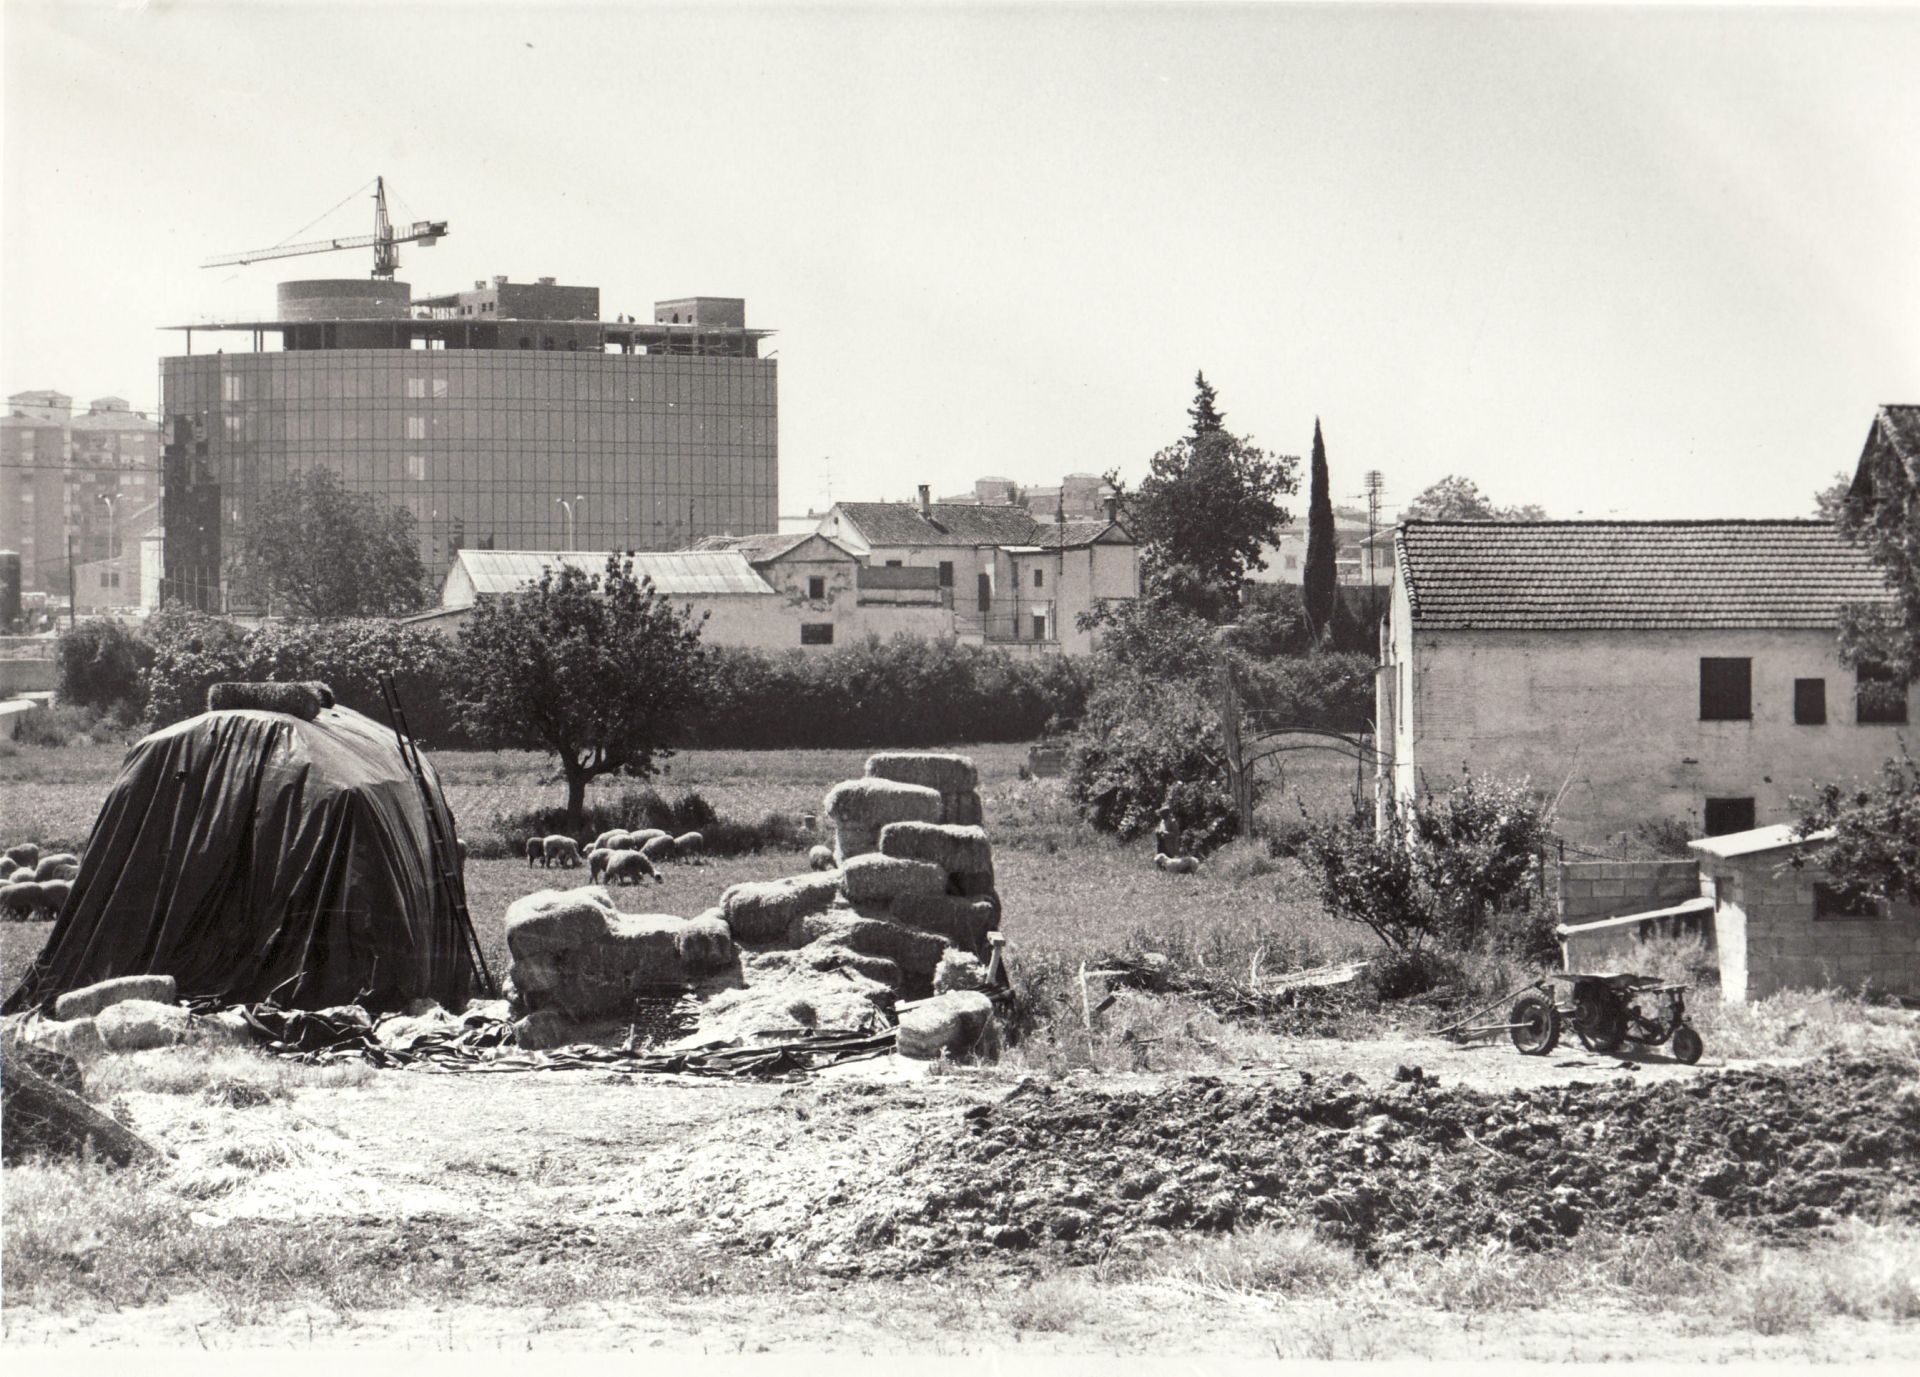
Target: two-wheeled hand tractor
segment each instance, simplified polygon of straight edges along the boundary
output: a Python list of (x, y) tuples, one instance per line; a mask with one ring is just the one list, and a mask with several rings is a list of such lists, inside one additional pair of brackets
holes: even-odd
[(1674, 1059), (1689, 1065), (1697, 1063), (1703, 1052), (1703, 1041), (1687, 1019), (1684, 999), (1685, 985), (1637, 975), (1554, 972), (1520, 994), (1509, 1010), (1506, 1027), (1516, 1048), (1526, 1055), (1544, 1055), (1557, 1046), (1563, 1027), (1569, 1025), (1586, 1049), (1603, 1054), (1618, 1051), (1625, 1042), (1649, 1048), (1670, 1042)]

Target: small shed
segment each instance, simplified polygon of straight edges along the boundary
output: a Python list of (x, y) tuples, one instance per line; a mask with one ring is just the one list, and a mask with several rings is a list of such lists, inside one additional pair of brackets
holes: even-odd
[(1898, 994), (1920, 994), (1920, 911), (1908, 903), (1849, 900), (1830, 883), (1818, 860), (1830, 831), (1798, 837), (1790, 825), (1776, 825), (1689, 842), (1699, 859), (1702, 893), (1714, 901), (1713, 918), (1723, 1000), (1735, 1002), (1757, 999), (1787, 988), (1873, 988)]

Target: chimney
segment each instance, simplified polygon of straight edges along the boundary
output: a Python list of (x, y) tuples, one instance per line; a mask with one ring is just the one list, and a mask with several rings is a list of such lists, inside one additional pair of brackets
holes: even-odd
[(1118, 496), (1109, 494), (1104, 500), (1105, 517), (1109, 524), (1117, 523), (1118, 515)]
[(920, 514), (925, 518), (931, 519), (930, 484), (920, 484), (917, 489)]

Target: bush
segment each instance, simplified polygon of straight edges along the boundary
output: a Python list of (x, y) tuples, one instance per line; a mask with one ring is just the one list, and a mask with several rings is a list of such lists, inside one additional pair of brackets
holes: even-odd
[(1316, 825), (1309, 833), (1305, 852), (1316, 873), (1324, 901), (1338, 914), (1370, 927), (1388, 948), (1411, 952), (1433, 937), (1458, 950), (1481, 944), (1495, 928), (1533, 950), (1542, 946), (1541, 917), (1528, 907), (1531, 882), (1549, 836), (1543, 808), (1524, 783), (1469, 778), (1447, 795), (1425, 795), (1404, 817), (1396, 812), (1376, 831), (1364, 817)]
[(693, 831), (701, 832), (708, 855), (736, 855), (768, 849), (799, 849), (807, 839), (796, 820), (773, 811), (752, 822), (722, 818), (703, 795), (691, 790), (670, 798), (651, 786), (629, 787), (610, 800), (589, 801), (583, 828), (577, 833), (568, 827), (565, 806), (558, 805), (497, 815), (488, 826), (494, 840), (482, 837), (468, 841), (470, 854), (486, 857), (524, 855), (526, 841), (533, 836), (568, 835), (585, 844), (604, 831), (656, 828), (678, 835)]
[(1371, 731), (1374, 708), (1375, 657), (1369, 654), (1324, 651), (1301, 657), (1246, 663), (1242, 671), (1242, 683), (1249, 708), (1269, 713), (1287, 724), (1358, 734)]
[(134, 718), (144, 711), (146, 697), (144, 674), (153, 657), (147, 644), (122, 622), (110, 619), (96, 619), (74, 625), (60, 636), (56, 649), (58, 672), (57, 694), (61, 704), (78, 707), (125, 711)]
[(1154, 830), (1161, 805), (1171, 808), (1191, 850), (1201, 854), (1230, 840), (1241, 830), (1225, 780), (1217, 708), (1211, 700), (1188, 684), (1122, 676), (1095, 692), (1068, 756), (1068, 787), (1077, 809), (1094, 828), (1128, 839)]

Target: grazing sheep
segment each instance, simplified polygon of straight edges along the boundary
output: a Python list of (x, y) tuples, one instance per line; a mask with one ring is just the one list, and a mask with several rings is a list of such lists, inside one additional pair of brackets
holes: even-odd
[(21, 921), (29, 920), (36, 911), (44, 906), (44, 891), (40, 884), (31, 882), (0, 884), (0, 912)]
[(65, 879), (53, 879), (38, 883), (42, 898), (42, 906), (49, 918), (57, 918), (71, 891), (71, 882)]
[(546, 865), (544, 843), (545, 839), (537, 836), (527, 838), (526, 847), (526, 853), (529, 869), (537, 864)]
[(663, 878), (643, 852), (628, 850), (610, 852), (603, 868), (607, 885), (638, 884), (642, 878), (649, 877), (662, 884)]
[(1190, 854), (1184, 854), (1176, 858), (1157, 853), (1154, 860), (1156, 868), (1172, 873), (1190, 875), (1196, 873), (1199, 867), (1199, 860)]
[(591, 880), (597, 883), (602, 879), (608, 859), (614, 853), (612, 848), (597, 844), (588, 851), (587, 860)]
[(37, 864), (41, 854), (39, 846), (34, 843), (22, 843), (9, 848), (4, 855), (18, 867), (31, 868)]
[(690, 831), (673, 839), (673, 853), (676, 858), (689, 861), (696, 859), (704, 851), (705, 841), (703, 835), (697, 831)]
[(813, 845), (808, 852), (808, 861), (811, 869), (815, 871), (831, 870), (834, 866), (834, 859), (832, 849), (824, 845)]
[(596, 837), (589, 848), (590, 852), (594, 850), (611, 849), (609, 845), (610, 841), (621, 834), (621, 829), (615, 828), (603, 832)]
[(15, 864), (11, 859), (0, 855), (0, 883), (8, 880), (17, 868)]
[(650, 838), (637, 849), (652, 862), (660, 863), (673, 858), (675, 854), (675, 845), (672, 837), (663, 835)]
[(58, 878), (71, 879), (77, 874), (78, 858), (71, 853), (51, 853), (42, 857), (38, 862), (32, 876), (33, 881), (41, 881)]
[(583, 863), (578, 845), (573, 838), (556, 834), (543, 838), (543, 850), (545, 863), (549, 868), (557, 862), (562, 868), (577, 868)]

